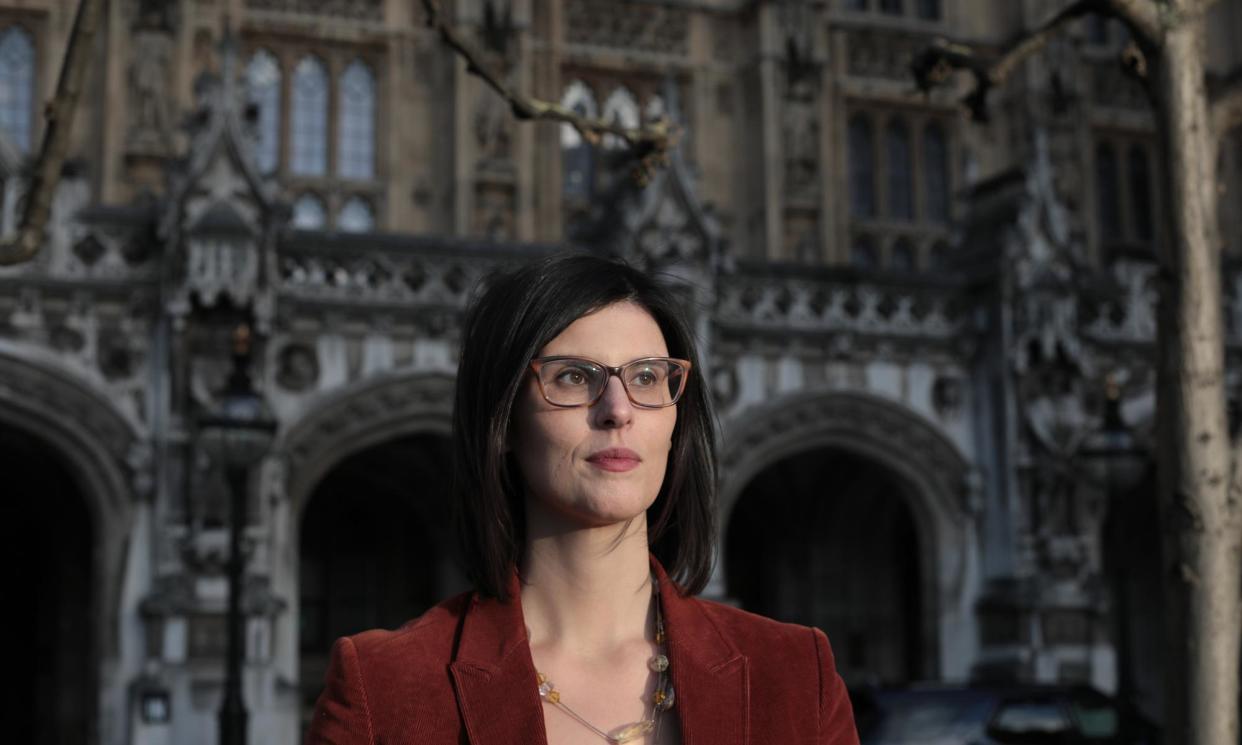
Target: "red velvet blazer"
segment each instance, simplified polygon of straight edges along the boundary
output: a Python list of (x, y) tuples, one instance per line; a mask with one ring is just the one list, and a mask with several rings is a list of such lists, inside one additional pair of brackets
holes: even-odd
[[(338, 640), (333, 648), (325, 688), (318, 701), (308, 735), (307, 745), (546, 745), (543, 706), (537, 692), (536, 673), (526, 639), (516, 572), (508, 589), (512, 600), (505, 603), (468, 593), (451, 598), (395, 631), (374, 630)], [(651, 563), (659, 581), (676, 706), (684, 745), (857, 745), (858, 739), (844, 683), (836, 671), (828, 640), (820, 630), (781, 623), (724, 605), (681, 595), (654, 558)]]

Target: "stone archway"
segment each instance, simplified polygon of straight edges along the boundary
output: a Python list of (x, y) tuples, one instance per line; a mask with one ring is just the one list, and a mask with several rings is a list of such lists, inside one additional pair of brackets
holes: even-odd
[(310, 406), (308, 414), (288, 428), (273, 450), (285, 468), (287, 493), (279, 520), (285, 527), (274, 583), (280, 596), (289, 598), (292, 612), (277, 620), (283, 638), (291, 640), (283, 661), (299, 684), (299, 716), (304, 727), (326, 668), (328, 647), (334, 637), (374, 627), (394, 627), (452, 591), (465, 588), (452, 559), (447, 502), (421, 503), (415, 498), (422, 489), (447, 494), (449, 479), (451, 417), (454, 379), (441, 375), (382, 376), (345, 388)]
[(430, 433), (446, 436), (450, 434), (455, 379), (446, 375), (382, 375), (331, 393), (307, 405), (307, 413), (288, 428), (273, 448), (277, 457), (283, 460), (287, 477), (286, 492), (295, 519), (300, 516), (311, 491), (327, 472), (347, 457), (379, 443), (409, 434)]
[(944, 664), (945, 648), (960, 649), (972, 643), (962, 627), (972, 622), (964, 601), (977, 553), (972, 521), (978, 499), (972, 468), (957, 448), (936, 426), (900, 404), (866, 393), (837, 392), (815, 395), (793, 395), (743, 412), (725, 426), (720, 504), (722, 547), (738, 502), (745, 489), (763, 470), (791, 457), (819, 451), (851, 454), (884, 470), (897, 483), (917, 529), (917, 559), (920, 570), (918, 605), (921, 617), (917, 647), (922, 658), (915, 667), (924, 678), (964, 674)]
[[(87, 637), (83, 642), (85, 659), (71, 667), (86, 679), (81, 685), (84, 702), (54, 715), (84, 720), (85, 732), (65, 741), (94, 743), (110, 740), (116, 732), (103, 731), (104, 711), (125, 711), (127, 690), (120, 676), (124, 667), (120, 628), (121, 596), (128, 546), (136, 510), (135, 495), (146, 488), (146, 452), (141, 446), (140, 428), (112, 404), (104, 393), (55, 362), (37, 363), (0, 353), (0, 424), (5, 442), (4, 456), (49, 463), (60, 472), (46, 475), (41, 488), (61, 491), (63, 514), (46, 510), (47, 505), (23, 505), (37, 508), (42, 518), (65, 522), (66, 540), (87, 541), (89, 545), (65, 548), (82, 560), (60, 567), (71, 575), (66, 581), (79, 581), (89, 587), (89, 599), (85, 604)], [(26, 500), (53, 500), (52, 495), (42, 492), (13, 495)], [(34, 525), (20, 540), (29, 541), (39, 532)], [(6, 468), (10, 477), (20, 471)]]

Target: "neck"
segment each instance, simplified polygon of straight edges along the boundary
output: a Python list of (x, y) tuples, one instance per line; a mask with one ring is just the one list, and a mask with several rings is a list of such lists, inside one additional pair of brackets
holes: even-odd
[(527, 539), (521, 567), (521, 602), (532, 645), (552, 645), (586, 656), (602, 656), (621, 645), (651, 637), (652, 595), (645, 514), (626, 524), (584, 528), (566, 524), (556, 516), (527, 503)]

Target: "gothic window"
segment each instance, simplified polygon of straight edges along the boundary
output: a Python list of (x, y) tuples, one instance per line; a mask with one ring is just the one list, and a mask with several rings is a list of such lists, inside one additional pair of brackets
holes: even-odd
[(920, 19), (927, 20), (939, 20), (941, 17), (941, 5), (940, 0), (918, 0), (918, 14)]
[(845, 9), (853, 11), (867, 11), (868, 0), (844, 0)]
[(313, 230), (322, 229), (325, 225), (326, 210), (323, 201), (314, 194), (307, 193), (300, 196), (293, 205), (291, 223), (294, 228), (306, 230)]
[(376, 101), (374, 76), (369, 67), (360, 61), (354, 61), (345, 70), (340, 79), (340, 91), (338, 117), (338, 171), (340, 176), (353, 179), (370, 179), (374, 174), (375, 105)]
[(858, 269), (873, 270), (879, 267), (879, 256), (874, 242), (866, 236), (858, 236), (853, 241), (850, 254), (850, 264)]
[(940, 224), (948, 223), (950, 216), (948, 149), (944, 129), (938, 124), (933, 123), (926, 126), (923, 133), (923, 162), (922, 166), (925, 193), (926, 219)]
[[(563, 124), (561, 130), (562, 184), (563, 195), (569, 200), (582, 200), (589, 199), (593, 187), (594, 171), (594, 153), (592, 148), (571, 125)], [(581, 81), (573, 81), (567, 88), (561, 102), (563, 106), (585, 117), (595, 117), (599, 114), (592, 90)]]
[(1095, 159), (1097, 206), (1101, 237), (1104, 242), (1113, 242), (1119, 240), (1122, 234), (1121, 225), (1118, 167), (1113, 147), (1104, 143), (1099, 143), (1096, 148)]
[[(638, 127), (640, 123), (640, 112), (638, 104), (633, 94), (624, 87), (618, 87), (610, 93), (603, 106), (602, 118), (606, 121), (628, 128)], [(611, 149), (622, 147), (624, 143), (622, 139), (614, 135), (606, 135), (600, 140), (603, 147)]]
[(1151, 184), (1147, 153), (1139, 144), (1132, 144), (1128, 152), (1128, 176), (1131, 201), (1130, 205), (1133, 218), (1134, 237), (1142, 242), (1149, 242), (1153, 236)]
[(893, 120), (889, 124), (886, 131), (886, 150), (888, 213), (893, 218), (909, 220), (913, 219), (913, 204), (911, 182), (911, 160), (909, 132), (903, 121)]
[(909, 238), (901, 237), (892, 246), (890, 258), (890, 265), (892, 269), (902, 272), (911, 272), (915, 271), (917, 262), (915, 249)]
[(328, 141), (327, 123), (329, 95), (328, 77), (323, 63), (318, 58), (308, 55), (301, 59), (294, 70), (291, 107), (291, 138), (290, 169), (296, 175), (321, 176), (326, 174)]
[(246, 71), (246, 83), (249, 100), (257, 109), (257, 140), (255, 146), (255, 161), (260, 171), (265, 174), (275, 172), (279, 164), (281, 100), (281, 72), (278, 61), (272, 53), (261, 49), (252, 56)]
[(854, 216), (866, 218), (875, 217), (875, 187), (873, 131), (870, 121), (860, 113), (851, 119), (848, 126), (848, 150), (850, 185), (851, 211)]
[(30, 33), (17, 26), (11, 26), (0, 32), (0, 127), (13, 145), (21, 152), (29, 152), (31, 148), (34, 92), (34, 46)]
[(893, 15), (901, 15), (903, 12), (903, 0), (880, 0), (880, 9), (882, 13)]
[(1100, 14), (1091, 14), (1086, 18), (1087, 32), (1087, 39), (1089, 43), (1096, 45), (1107, 45), (1109, 40), (1109, 31), (1108, 18)]
[(658, 95), (651, 96), (643, 107), (643, 118), (644, 122), (653, 122), (658, 120), (667, 115), (666, 108), (662, 97)]
[(344, 232), (371, 232), (374, 228), (374, 213), (372, 207), (364, 198), (354, 196), (348, 199), (340, 209), (337, 219), (337, 228)]

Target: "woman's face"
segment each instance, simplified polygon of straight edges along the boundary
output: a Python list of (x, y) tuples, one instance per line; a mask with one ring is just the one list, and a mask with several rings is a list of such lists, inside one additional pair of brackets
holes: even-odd
[[(531, 499), (538, 501), (529, 508), (545, 507), (565, 519), (584, 526), (601, 526), (622, 522), (641, 515), (655, 501), (663, 482), (677, 414), (676, 405), (655, 409), (634, 407), (617, 376), (610, 376), (601, 399), (590, 407), (562, 408), (545, 402), (533, 375), (529, 375), (515, 405), (510, 444)], [(539, 351), (538, 356), (571, 356), (588, 358), (609, 366), (620, 366), (637, 358), (669, 356), (660, 327), (646, 309), (629, 301), (616, 303), (577, 319)]]

